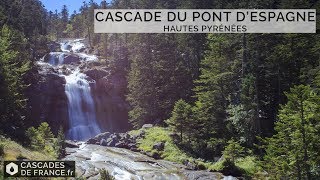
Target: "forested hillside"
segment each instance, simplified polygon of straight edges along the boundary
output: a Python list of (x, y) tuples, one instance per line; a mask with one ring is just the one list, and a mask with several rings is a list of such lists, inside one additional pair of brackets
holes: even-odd
[(1, 0), (0, 5), (0, 120), (2, 133), (21, 140), (25, 130), (32, 125), (37, 125), (28, 113), (28, 99), (26, 93), (35, 73), (33, 62), (48, 52), (47, 43), (62, 38), (86, 38), (90, 47), (90, 51), (106, 61), (109, 66), (127, 80), (127, 88), (124, 93), (127, 101), (130, 105), (128, 122), (133, 129), (137, 129), (148, 123), (168, 128), (179, 135), (177, 143), (180, 149), (192, 157), (208, 162), (213, 162), (218, 157), (225, 156), (224, 166), (234, 167), (237, 159), (252, 157), (260, 169), (256, 171), (264, 172), (274, 179), (316, 179), (320, 178), (320, 49), (320, 34), (94, 34), (93, 29), (93, 10), (99, 8), (128, 8), (151, 9), (155, 8), (168, 9), (174, 8), (205, 9), (233, 9), (240, 8), (275, 9), (306, 9), (310, 8), (319, 10), (320, 4), (317, 0), (276, 0), (256, 1), (250, 0), (242, 1), (150, 0), (114, 0), (110, 4), (105, 1), (98, 3), (85, 1), (78, 12), (69, 12), (66, 6), (54, 12), (47, 12), (39, 0)]

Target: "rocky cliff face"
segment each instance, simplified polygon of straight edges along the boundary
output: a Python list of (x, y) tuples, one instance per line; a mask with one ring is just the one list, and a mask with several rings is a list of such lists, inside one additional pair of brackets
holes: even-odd
[[(30, 79), (31, 85), (28, 89), (27, 94), (29, 99), (28, 104), (30, 116), (35, 122), (39, 123), (43, 121), (47, 121), (55, 132), (59, 129), (59, 126), (63, 126), (65, 130), (71, 128), (69, 120), (70, 112), (68, 108), (68, 98), (65, 91), (66, 81), (65, 77), (71, 74), (75, 69), (79, 69), (80, 73), (85, 74), (87, 80), (90, 84), (91, 94), (94, 102), (95, 110), (95, 118), (102, 131), (118, 132), (127, 130), (128, 118), (128, 105), (125, 100), (126, 82), (125, 76), (117, 72), (112, 72), (107, 61), (96, 59), (92, 59), (92, 56), (81, 52), (76, 52), (77, 48), (71, 47), (68, 44), (64, 46), (69, 49), (62, 52), (52, 52), (48, 54), (40, 61), (35, 64), (37, 64), (34, 70), (34, 77)], [(79, 46), (80, 51), (85, 51), (84, 47), (78, 45), (82, 44), (76, 44), (73, 46)], [(48, 46), (55, 47), (51, 49), (56, 49), (57, 43)]]
[(109, 67), (104, 63), (94, 62), (90, 62), (80, 66), (82, 72), (91, 78), (96, 82), (95, 86), (92, 88), (93, 96), (95, 103), (97, 119), (99, 123), (102, 127), (105, 127), (113, 132), (121, 131), (128, 128), (128, 104), (125, 100), (126, 80), (123, 75), (116, 72), (111, 71)]

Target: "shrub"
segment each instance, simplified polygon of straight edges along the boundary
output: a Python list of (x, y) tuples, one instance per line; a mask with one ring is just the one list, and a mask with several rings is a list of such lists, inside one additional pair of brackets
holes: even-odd
[(100, 176), (100, 178), (98, 179), (103, 180), (115, 180), (115, 178), (111, 175), (109, 173), (105, 168), (103, 168), (99, 170)]
[(48, 123), (44, 122), (43, 123), (42, 122), (38, 128), (30, 127), (26, 132), (26, 134), (29, 139), (31, 148), (35, 150), (42, 151), (43, 151), (52, 155), (55, 156), (55, 151), (53, 147), (54, 143), (54, 138), (53, 133), (52, 133)]

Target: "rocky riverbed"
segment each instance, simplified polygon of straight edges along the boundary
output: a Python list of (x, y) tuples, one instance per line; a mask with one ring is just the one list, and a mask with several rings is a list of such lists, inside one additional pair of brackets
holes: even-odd
[(234, 180), (237, 178), (224, 176), (220, 173), (215, 172), (201, 171), (188, 170), (186, 166), (184, 165), (163, 160), (155, 160), (155, 159), (138, 152), (134, 152), (127, 149), (122, 148), (108, 147), (97, 145), (82, 143), (78, 143), (80, 147), (66, 148), (67, 156), (62, 160), (71, 160), (76, 161), (76, 175), (90, 180), (95, 180), (100, 177), (99, 170), (104, 167), (113, 176), (118, 180), (133, 180), (144, 179), (149, 180), (156, 179), (163, 180), (161, 179), (176, 180), (184, 179), (191, 180), (212, 180), (217, 179), (230, 180)]

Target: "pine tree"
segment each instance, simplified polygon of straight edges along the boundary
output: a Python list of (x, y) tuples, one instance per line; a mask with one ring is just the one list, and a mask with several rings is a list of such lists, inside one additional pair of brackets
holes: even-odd
[(276, 134), (267, 139), (267, 144), (265, 160), (265, 166), (271, 175), (278, 178), (292, 178), (296, 177), (299, 179), (315, 179), (319, 178), (319, 158), (317, 157), (320, 140), (319, 131), (320, 123), (319, 119), (320, 115), (320, 104), (319, 106), (320, 96), (313, 91), (310, 86), (299, 85), (291, 89), (290, 93), (287, 93), (288, 103), (282, 107), (279, 113), (279, 120), (276, 124), (275, 131), (276, 129)]
[(61, 12), (61, 20), (63, 24), (63, 28), (66, 28), (67, 25), (69, 20), (69, 13), (68, 9), (66, 5), (63, 5)]
[(3, 124), (0, 129), (7, 133), (12, 133), (12, 127), (20, 128), (23, 126), (23, 122), (20, 117), (23, 116), (23, 112), (26, 105), (26, 99), (23, 94), (23, 92), (27, 85), (24, 83), (23, 78), (25, 74), (29, 69), (29, 64), (25, 58), (29, 55), (24, 52), (26, 40), (19, 32), (11, 30), (8, 26), (4, 25), (1, 29), (0, 34), (0, 85), (1, 83), (0, 92), (0, 122)]
[(59, 159), (65, 156), (65, 137), (64, 132), (62, 126), (60, 126), (57, 136), (57, 138), (55, 148), (57, 156)]
[(190, 131), (191, 131), (192, 127), (193, 127), (191, 123), (192, 123), (192, 106), (185, 102), (185, 101), (181, 99), (177, 101), (172, 112), (172, 114), (171, 118), (166, 121), (167, 123), (168, 124), (173, 127), (174, 131), (176, 131), (180, 136), (180, 142), (183, 142), (183, 138), (184, 134), (186, 135)]
[(245, 148), (241, 146), (239, 142), (238, 142), (233, 139), (232, 139), (227, 142), (227, 146), (225, 148), (222, 153), (224, 157), (226, 160), (230, 160), (233, 163), (235, 163), (235, 160), (244, 156)]

